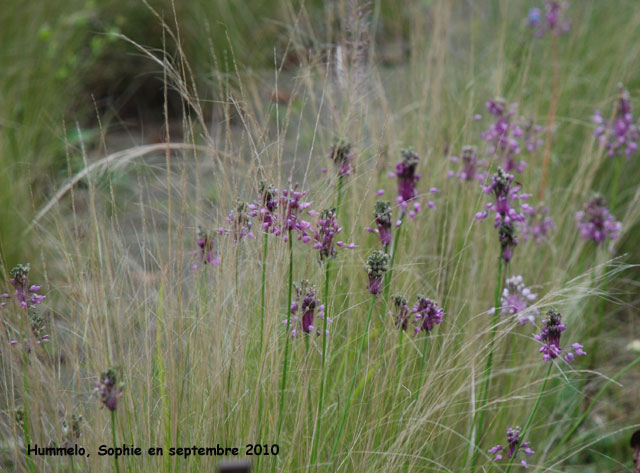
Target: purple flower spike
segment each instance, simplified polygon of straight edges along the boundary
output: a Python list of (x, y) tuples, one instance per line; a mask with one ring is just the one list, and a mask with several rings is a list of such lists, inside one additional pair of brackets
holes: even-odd
[(637, 122), (632, 114), (629, 93), (620, 83), (619, 85), (620, 91), (614, 118), (611, 122), (603, 118), (600, 111), (596, 110), (593, 117), (593, 121), (598, 125), (594, 133), (606, 150), (609, 157), (618, 156), (630, 156), (634, 154), (638, 151), (638, 141), (640, 137), (640, 118)]
[(518, 222), (524, 241), (531, 239), (538, 244), (546, 242), (550, 233), (555, 229), (555, 224), (552, 218), (548, 216), (549, 208), (543, 205), (539, 205), (536, 207), (532, 207), (525, 204), (521, 206), (526, 218), (523, 222)]
[[(296, 316), (291, 317), (291, 324), (290, 331), (293, 339), (302, 331), (302, 333), (309, 334), (315, 332), (318, 336), (321, 335), (321, 331), (317, 329), (314, 323), (316, 315), (323, 320), (324, 316), (324, 305), (321, 304), (321, 300), (316, 298), (316, 287), (307, 280), (303, 280), (298, 283), (294, 283), (294, 287), (296, 292), (296, 301), (292, 302), (291, 314), (295, 314), (300, 309), (301, 315), (300, 319)], [(298, 320), (300, 320), (300, 331), (297, 327)], [(287, 325), (287, 320), (284, 320), (284, 324)], [(330, 318), (326, 322), (331, 323)]]
[(448, 176), (453, 177), (454, 176), (463, 181), (473, 181), (475, 180), (482, 181), (486, 178), (487, 172), (478, 168), (482, 167), (486, 167), (488, 163), (484, 160), (479, 160), (474, 148), (470, 146), (466, 146), (462, 148), (462, 153), (460, 158), (454, 156), (449, 159), (455, 163), (462, 162), (462, 170), (456, 173), (455, 171), (449, 171)]
[(352, 145), (349, 143), (341, 141), (332, 146), (329, 153), (329, 157), (334, 163), (338, 170), (338, 176), (340, 177), (347, 176), (353, 173), (354, 167), (355, 154), (352, 150)]
[(96, 382), (96, 390), (99, 394), (102, 402), (105, 407), (111, 411), (115, 411), (117, 407), (118, 399), (121, 396), (124, 386), (123, 384), (117, 385), (116, 374), (112, 368), (106, 372), (101, 374), (100, 380)]
[(393, 221), (390, 203), (385, 201), (378, 201), (375, 203), (374, 216), (377, 229), (369, 229), (372, 233), (377, 233), (383, 246), (387, 247), (391, 244), (392, 240), (391, 228), (392, 228)]
[[(336, 251), (335, 246), (344, 247), (351, 249), (355, 248), (355, 244), (351, 243), (347, 244), (342, 241), (335, 242), (336, 235), (342, 231), (337, 222), (336, 213), (335, 208), (330, 208), (322, 211), (316, 226), (313, 238), (313, 248), (319, 250), (319, 259), (321, 262), (336, 257)], [(303, 241), (312, 241), (307, 240), (303, 237)]]
[(227, 221), (231, 226), (231, 230), (222, 229), (221, 233), (231, 233), (234, 237), (234, 242), (239, 242), (244, 237), (253, 238), (254, 236), (251, 230), (252, 224), (250, 217), (255, 214), (247, 203), (239, 200), (237, 200), (236, 208), (231, 211), (227, 217)]
[(529, 12), (527, 21), (530, 27), (535, 29), (536, 37), (542, 37), (549, 31), (554, 35), (559, 35), (565, 33), (571, 29), (571, 22), (565, 16), (565, 12), (569, 6), (568, 2), (552, 1), (545, 1), (544, 19), (540, 8), (532, 8)]
[[(488, 452), (495, 455), (495, 461), (501, 461), (506, 453), (507, 458), (512, 458), (516, 453), (516, 449), (518, 449), (518, 453), (521, 451), (527, 455), (533, 455), (535, 452), (530, 447), (530, 442), (523, 442), (520, 436), (521, 430), (519, 427), (507, 428), (507, 448), (506, 448), (499, 444), (489, 449)], [(525, 468), (528, 466), (524, 458), (520, 463)]]
[(308, 233), (312, 226), (310, 222), (306, 220), (302, 217), (302, 212), (308, 210), (311, 204), (303, 200), (307, 193), (302, 191), (297, 191), (297, 185), (289, 185), (289, 189), (283, 189), (280, 195), (280, 204), (282, 224), (281, 233), (286, 233), (290, 231), (296, 232), (299, 240), (304, 240), (308, 242), (310, 238)]
[[(221, 260), (214, 247), (213, 231), (210, 235), (203, 228), (199, 228), (196, 242), (199, 249), (199, 261), (203, 264), (210, 264), (214, 266), (219, 265)], [(193, 266), (197, 268), (197, 265)]]
[(601, 196), (597, 194), (586, 203), (583, 210), (576, 213), (580, 234), (583, 239), (593, 241), (597, 244), (602, 244), (608, 239), (612, 241), (618, 237), (623, 225), (608, 211), (606, 200)]
[(487, 204), (486, 208), (491, 211), (495, 212), (494, 226), (498, 228), (503, 221), (507, 223), (516, 222), (522, 222), (526, 220), (522, 210), (518, 210), (513, 207), (514, 201), (527, 199), (530, 196), (526, 194), (520, 194), (521, 186), (513, 183), (514, 177), (506, 172), (502, 168), (498, 168), (497, 173), (492, 176), (492, 181), (490, 185), (483, 187), (483, 193), (493, 193), (496, 200), (495, 204)]
[(529, 288), (525, 286), (521, 275), (511, 277), (506, 280), (506, 286), (503, 290), (501, 301), (501, 315), (511, 315), (516, 316), (518, 321), (522, 324), (530, 322), (535, 323), (535, 315), (539, 314), (536, 308), (528, 309), (530, 303), (537, 298), (537, 294), (533, 293)]
[(384, 273), (389, 269), (389, 256), (381, 250), (375, 250), (366, 259), (365, 269), (368, 275), (368, 283), (367, 288), (371, 294), (376, 295), (380, 293), (382, 289)]
[[(16, 300), (19, 306), (25, 310), (30, 322), (31, 331), (37, 345), (49, 340), (49, 335), (46, 331), (45, 319), (36, 311), (38, 305), (40, 305), (46, 296), (39, 294), (42, 286), (29, 283), (30, 264), (25, 265), (19, 264), (10, 271), (10, 282), (13, 287)], [(28, 340), (24, 342), (26, 350), (31, 351), (30, 343)], [(7, 299), (11, 297), (9, 293), (2, 293), (0, 298)], [(10, 344), (15, 346), (19, 341), (11, 339)], [(6, 306), (6, 302), (0, 302), (0, 308)]]
[(514, 228), (512, 224), (504, 221), (500, 224), (499, 231), (499, 239), (501, 246), (501, 256), (504, 262), (507, 263), (512, 259), (513, 255), (513, 249), (518, 245), (518, 240), (515, 235)]
[(277, 217), (276, 212), (279, 204), (278, 191), (273, 185), (267, 185), (265, 181), (260, 181), (259, 186), (259, 192), (260, 198), (259, 202), (248, 205), (251, 212), (250, 215), (259, 218), (261, 222), (263, 231), (276, 233), (276, 228), (275, 226)]
[(395, 173), (398, 183), (398, 201), (402, 208), (403, 213), (405, 212), (409, 202), (415, 199), (417, 195), (416, 186), (420, 178), (420, 174), (416, 172), (420, 156), (411, 149), (401, 149), (402, 161), (398, 162), (395, 169)]
[(414, 321), (419, 324), (414, 329), (415, 334), (421, 331), (425, 331), (429, 335), (436, 324), (440, 324), (445, 314), (444, 310), (441, 308), (433, 301), (428, 298), (422, 296), (418, 296), (417, 304), (412, 308), (412, 313), (416, 314)]
[(395, 295), (392, 299), (396, 310), (395, 317), (395, 326), (402, 330), (406, 331), (408, 327), (410, 313), (410, 309), (408, 304), (408, 300), (404, 296), (400, 295)]
[(572, 346), (572, 350), (564, 350), (560, 345), (560, 340), (562, 332), (566, 330), (566, 325), (562, 323), (562, 319), (561, 314), (554, 309), (550, 309), (547, 313), (547, 316), (543, 322), (543, 327), (541, 333), (534, 335), (534, 339), (543, 343), (539, 351), (542, 353), (544, 362), (548, 362), (562, 355), (565, 362), (570, 362), (574, 360), (576, 356), (581, 356), (586, 355), (581, 344), (575, 342)]
[(536, 151), (543, 143), (541, 136), (543, 128), (526, 119), (517, 116), (517, 103), (510, 104), (503, 98), (487, 100), (486, 107), (493, 119), (493, 123), (482, 134), (483, 139), (488, 143), (487, 153), (494, 159), (501, 161), (504, 168), (507, 172), (523, 172), (526, 166), (526, 162), (518, 159), (523, 150), (531, 153)]

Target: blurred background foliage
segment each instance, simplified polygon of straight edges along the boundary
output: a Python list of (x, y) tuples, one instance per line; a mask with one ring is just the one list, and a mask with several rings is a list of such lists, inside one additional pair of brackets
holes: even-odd
[[(25, 2), (11, 1), (0, 9), (0, 165), (0, 256), (9, 267), (34, 251), (21, 236), (34, 211), (59, 180), (83, 165), (78, 158), (66, 159), (66, 145), (89, 144), (98, 137), (98, 116), (106, 128), (113, 119), (154, 117), (161, 120), (163, 97), (162, 77), (157, 66), (142, 56), (141, 52), (121, 36), (158, 52), (164, 50), (170, 59), (176, 57), (176, 42), (163, 33), (161, 19), (179, 35), (180, 43), (201, 88), (203, 104), (212, 99), (216, 90), (215, 79), (222, 73), (274, 67), (274, 49), (279, 63), (285, 50), (290, 52), (290, 61), (300, 61), (306, 47), (319, 49), (342, 31), (339, 20), (347, 15), (346, 2), (254, 0), (248, 3), (231, 0), (153, 1), (93, 0), (33, 1)], [(406, 38), (412, 8), (398, 8), (393, 0), (376, 1), (377, 37), (387, 41)], [(292, 28), (296, 22), (305, 33), (300, 44), (291, 44)], [(418, 5), (429, 4), (421, 0)]]

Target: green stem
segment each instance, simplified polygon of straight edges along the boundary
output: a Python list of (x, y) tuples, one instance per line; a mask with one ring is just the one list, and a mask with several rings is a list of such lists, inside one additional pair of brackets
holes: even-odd
[(279, 417), (277, 437), (277, 441), (279, 441), (284, 418), (283, 414), (284, 408), (288, 363), (290, 338), (289, 331), (291, 319), (292, 287), (293, 289), (293, 258), (292, 235), (291, 228), (288, 232), (289, 260), (289, 270), (288, 295), (286, 311), (287, 315), (287, 334), (285, 344), (285, 350), (283, 364), (283, 372), (280, 391), (280, 398)]
[(261, 285), (261, 295), (260, 318), (261, 327), (260, 334), (260, 353), (262, 353), (263, 344), (264, 340), (264, 321), (265, 309), (266, 287), (266, 265), (268, 250), (268, 232), (265, 231), (264, 235), (263, 252), (262, 268)]
[(402, 227), (402, 225), (404, 218), (404, 213), (400, 217), (400, 225), (398, 226), (394, 236), (393, 246), (393, 250), (391, 256), (389, 271), (385, 275), (385, 280), (384, 297), (387, 305), (388, 304), (389, 296), (390, 285), (392, 277), (395, 259), (396, 255)]
[[(116, 414), (115, 410), (111, 410), (111, 421), (112, 437), (114, 449), (117, 447), (116, 432)], [(115, 472), (118, 473), (120, 472), (117, 458), (114, 454), (114, 462)]]
[(316, 460), (319, 441), (319, 436), (320, 420), (322, 413), (323, 401), (326, 378), (325, 366), (326, 358), (327, 334), (327, 329), (329, 314), (329, 302), (328, 298), (330, 277), (330, 265), (331, 261), (327, 259), (326, 268), (325, 282), (323, 290), (323, 299), (325, 306), (322, 350), (321, 373), (321, 379), (320, 390), (316, 420), (313, 433), (314, 438), (310, 465), (314, 465)]
[(343, 176), (339, 176), (338, 178), (337, 191), (337, 198), (336, 213), (336, 217), (337, 219), (339, 209), (340, 209), (342, 201), (343, 187)]
[(534, 417), (539, 405), (541, 399), (544, 393), (549, 377), (553, 365), (554, 364), (550, 362), (545, 378), (538, 395), (532, 410), (526, 423), (524, 429), (520, 432), (520, 436), (521, 442), (517, 444), (513, 453), (511, 457), (507, 468), (505, 471), (505, 473), (509, 472), (512, 466), (514, 460), (518, 452), (520, 447), (520, 443), (524, 442), (525, 437)]
[[(484, 409), (488, 398), (493, 361), (495, 339), (499, 315), (499, 310), (502, 287), (503, 259), (500, 255), (498, 262), (498, 273), (494, 303), (494, 314), (489, 347), (489, 354), (485, 370), (486, 376), (480, 400), (480, 404), (474, 413), (474, 417), (472, 423), (472, 431), (475, 429), (477, 439), (481, 438), (485, 414)], [(475, 471), (478, 452), (476, 448), (472, 449), (471, 473)]]
[(428, 345), (428, 343), (429, 337), (427, 333), (425, 336), (423, 352), (421, 365), (418, 389), (417, 393), (418, 391), (418, 394), (422, 386), (426, 361), (426, 356)]
[(587, 408), (578, 420), (573, 425), (554, 450), (551, 455), (552, 456), (556, 453), (558, 449), (562, 447), (582, 424), (600, 398), (609, 387), (626, 372), (640, 362), (640, 357), (638, 357), (632, 361), (615, 374), (600, 390), (593, 399)]
[(350, 406), (352, 396), (355, 386), (361, 355), (364, 349), (365, 342), (366, 342), (373, 310), (375, 304), (376, 296), (372, 294), (367, 320), (364, 331), (362, 335), (354, 370), (351, 385), (348, 394), (345, 407), (343, 413), (339, 427), (339, 429), (335, 439), (331, 454), (329, 458), (329, 463), (332, 464), (334, 455), (341, 438), (342, 433), (346, 420)]

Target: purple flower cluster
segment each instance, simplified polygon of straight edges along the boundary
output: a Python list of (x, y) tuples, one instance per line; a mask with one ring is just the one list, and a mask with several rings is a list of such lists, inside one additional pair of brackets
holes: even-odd
[(520, 194), (521, 186), (513, 183), (513, 176), (507, 173), (501, 167), (493, 177), (490, 185), (483, 187), (483, 193), (493, 193), (496, 199), (496, 203), (487, 203), (485, 211), (478, 212), (475, 219), (483, 219), (487, 218), (489, 210), (495, 212), (494, 227), (498, 229), (502, 252), (502, 257), (505, 262), (510, 261), (513, 255), (513, 250), (518, 243), (515, 233), (514, 223), (519, 222), (523, 222), (526, 220), (523, 211), (531, 208), (526, 204), (521, 204), (521, 209), (517, 210), (513, 205), (515, 201), (528, 199), (531, 194)]
[(612, 241), (617, 238), (622, 228), (622, 224), (616, 220), (614, 216), (608, 211), (606, 201), (601, 195), (595, 195), (586, 203), (584, 209), (576, 213), (576, 217), (581, 237), (586, 240), (591, 240), (598, 244), (604, 243), (607, 238)]
[(342, 241), (334, 242), (335, 238), (342, 230), (337, 221), (335, 208), (323, 210), (319, 217), (313, 237), (313, 248), (319, 251), (319, 259), (321, 262), (336, 257), (336, 251), (335, 246), (344, 247), (351, 249), (355, 248), (355, 244), (351, 243), (347, 244)]
[[(290, 232), (297, 232), (298, 239), (308, 243), (310, 239), (307, 232), (311, 229), (311, 223), (303, 218), (302, 212), (310, 208), (311, 203), (303, 200), (307, 192), (297, 190), (297, 184), (295, 185), (289, 185), (288, 189), (283, 189), (280, 194), (280, 202), (282, 229), (281, 233)], [(288, 235), (286, 233), (283, 240), (288, 241)]]
[(401, 208), (402, 215), (406, 213), (410, 202), (413, 202), (413, 209), (408, 211), (409, 216), (412, 220), (420, 210), (420, 203), (416, 200), (417, 196), (417, 192), (416, 188), (421, 176), (417, 171), (417, 167), (419, 160), (419, 156), (412, 148), (401, 150), (402, 160), (396, 164), (395, 172), (388, 174), (397, 178), (398, 190), (398, 194), (397, 201)]
[(539, 244), (546, 242), (549, 235), (555, 227), (555, 224), (552, 218), (548, 216), (549, 208), (543, 205), (539, 205), (534, 207), (528, 206), (522, 206), (523, 213), (525, 214), (526, 219), (518, 224), (520, 228), (524, 241), (532, 240)]
[[(16, 298), (23, 309), (33, 309), (45, 299), (44, 295), (38, 294), (41, 290), (41, 286), (37, 285), (29, 285), (29, 277), (30, 265), (28, 264), (24, 265), (20, 264), (11, 270), (10, 275), (11, 275), (10, 282), (14, 288)], [(0, 297), (4, 298), (8, 298), (10, 294), (2, 294)], [(5, 305), (4, 301), (0, 307)]]
[(532, 8), (528, 14), (528, 23), (530, 27), (535, 28), (536, 36), (541, 37), (545, 35), (550, 30), (555, 36), (569, 31), (571, 26), (570, 20), (565, 17), (565, 12), (569, 6), (568, 2), (550, 1), (546, 1), (545, 5), (544, 20), (542, 17), (542, 11), (538, 8)]
[[(29, 278), (30, 264), (25, 265), (19, 264), (10, 271), (10, 283), (13, 287), (16, 300), (20, 307), (25, 310), (28, 316), (32, 333), (37, 345), (49, 340), (49, 335), (46, 331), (45, 319), (39, 314), (36, 311), (37, 306), (40, 305), (46, 296), (40, 294), (41, 286), (29, 283)], [(4, 293), (0, 295), (0, 308), (7, 306), (7, 300), (11, 298), (10, 293)], [(14, 339), (9, 341), (11, 345), (15, 345), (19, 342)], [(28, 351), (30, 347), (28, 340), (25, 345)]]
[(425, 331), (428, 335), (430, 333), (436, 324), (440, 324), (445, 314), (444, 310), (438, 306), (436, 302), (429, 299), (423, 296), (418, 296), (416, 305), (413, 308), (411, 312), (415, 314), (414, 323), (419, 323), (414, 329), (415, 335), (421, 331)]
[(615, 116), (611, 122), (604, 119), (599, 110), (596, 110), (593, 116), (593, 120), (597, 125), (594, 134), (605, 148), (609, 157), (617, 155), (623, 155), (630, 156), (638, 151), (638, 144), (640, 125), (640, 120), (634, 123), (634, 119), (631, 109), (631, 105), (628, 91), (619, 84), (620, 93), (615, 112)]
[(374, 209), (374, 219), (377, 228), (366, 227), (366, 230), (372, 233), (378, 234), (382, 245), (386, 248), (392, 243), (392, 236), (391, 231), (393, 220), (390, 202), (384, 201), (376, 201)]
[(233, 220), (238, 222), (234, 227), (234, 235), (239, 235), (253, 237), (253, 233), (250, 232), (251, 226), (248, 217), (259, 219), (263, 231), (270, 233), (276, 236), (282, 236), (287, 242), (289, 231), (295, 233), (298, 239), (308, 243), (312, 240), (309, 233), (312, 227), (312, 223), (305, 219), (304, 211), (310, 216), (316, 215), (314, 211), (310, 209), (311, 203), (304, 200), (308, 192), (298, 191), (298, 185), (289, 184), (288, 188), (280, 190), (274, 186), (261, 181), (259, 188), (260, 199), (253, 203), (239, 206), (233, 214)]
[(231, 229), (219, 229), (220, 234), (231, 233), (234, 237), (234, 242), (239, 242), (243, 237), (254, 238), (253, 232), (251, 231), (252, 225), (251, 217), (255, 216), (255, 212), (251, 209), (247, 203), (237, 199), (236, 207), (227, 215), (227, 222), (231, 225)]
[(547, 317), (543, 320), (543, 327), (541, 333), (533, 335), (535, 340), (543, 343), (539, 351), (543, 356), (543, 361), (548, 362), (563, 354), (563, 358), (566, 362), (570, 362), (574, 360), (576, 356), (587, 355), (583, 350), (583, 346), (579, 343), (572, 343), (572, 350), (566, 350), (560, 347), (560, 343), (561, 333), (566, 330), (566, 325), (562, 323), (562, 319), (561, 314), (554, 309), (550, 309), (547, 313)]
[(101, 401), (105, 407), (111, 411), (115, 411), (117, 407), (118, 399), (122, 394), (124, 386), (123, 383), (117, 384), (116, 374), (114, 369), (110, 368), (109, 370), (101, 374), (99, 381), (96, 381), (96, 388), (95, 390), (100, 396)]
[(487, 175), (487, 171), (478, 169), (488, 165), (487, 160), (478, 160), (478, 156), (475, 150), (472, 146), (465, 146), (462, 150), (461, 157), (453, 156), (450, 157), (450, 161), (454, 163), (462, 163), (462, 170), (457, 172), (449, 170), (447, 174), (448, 177), (456, 177), (463, 181), (472, 181), (477, 180), (483, 182)]
[[(533, 455), (535, 452), (530, 447), (530, 442), (522, 442), (520, 435), (520, 428), (518, 427), (507, 429), (507, 449), (501, 445), (497, 445), (488, 450), (489, 453), (495, 454), (495, 460), (499, 461), (503, 459), (505, 455), (501, 452), (506, 452), (507, 458), (512, 458), (516, 452), (516, 449), (521, 450), (527, 455)], [(529, 467), (526, 461), (527, 460), (523, 459), (519, 462), (525, 468)]]
[(383, 278), (385, 273), (389, 268), (389, 255), (380, 250), (375, 250), (366, 258), (365, 269), (368, 275), (368, 283), (367, 288), (371, 294), (376, 295), (381, 292), (383, 284)]
[(278, 207), (278, 190), (272, 185), (267, 185), (265, 181), (260, 181), (259, 188), (260, 201), (253, 204), (249, 204), (250, 215), (260, 219), (263, 231), (275, 233), (276, 229), (275, 225), (276, 221), (276, 211)]
[[(292, 338), (295, 338), (299, 332), (296, 327), (298, 324), (298, 310), (302, 314), (300, 320), (300, 326), (303, 333), (309, 334), (315, 331), (318, 336), (322, 333), (315, 327), (314, 322), (316, 315), (321, 319), (325, 318), (324, 305), (321, 304), (321, 300), (316, 298), (316, 291), (315, 286), (306, 280), (302, 280), (299, 284), (293, 284), (296, 292), (296, 299), (292, 304), (290, 310), (292, 316), (290, 322), (290, 329)], [(326, 323), (330, 323), (333, 321), (329, 318)], [(284, 320), (283, 324), (287, 325), (287, 320)]]
[(510, 104), (502, 98), (487, 100), (486, 108), (493, 117), (493, 123), (482, 134), (483, 139), (489, 144), (488, 154), (495, 159), (501, 160), (506, 171), (523, 172), (527, 163), (523, 160), (518, 161), (518, 157), (521, 153), (523, 148), (530, 152), (535, 152), (542, 144), (541, 134), (544, 129), (540, 126), (536, 125), (531, 121), (517, 117), (517, 103)]
[[(409, 306), (408, 301), (404, 296), (400, 295), (395, 295), (392, 299), (396, 310), (395, 315), (395, 325), (402, 330), (407, 330), (410, 316), (410, 310)], [(394, 315), (392, 311), (389, 315)]]
[(506, 281), (506, 285), (503, 291), (501, 299), (501, 315), (511, 315), (516, 316), (518, 321), (522, 324), (529, 322), (534, 324), (535, 317), (538, 313), (537, 309), (533, 308), (529, 309), (529, 304), (537, 298), (537, 294), (533, 293), (524, 283), (521, 275), (509, 277)]
[(340, 177), (347, 176), (353, 173), (354, 169), (355, 154), (352, 150), (352, 145), (347, 142), (340, 141), (331, 147), (329, 154), (329, 158), (333, 161), (337, 169), (338, 175)]
[[(214, 246), (214, 232), (209, 233), (199, 227), (196, 242), (198, 249), (197, 251), (198, 255), (199, 263), (208, 264), (215, 266), (220, 264), (221, 259), (217, 251)], [(198, 268), (198, 263), (191, 265), (194, 270)]]

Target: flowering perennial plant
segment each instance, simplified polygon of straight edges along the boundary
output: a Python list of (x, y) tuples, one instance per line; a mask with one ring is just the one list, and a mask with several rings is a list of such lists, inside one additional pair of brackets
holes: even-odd
[(402, 330), (406, 331), (408, 327), (410, 316), (410, 310), (409, 306), (408, 301), (404, 296), (400, 295), (395, 295), (392, 299), (396, 310), (395, 315), (395, 323), (398, 328)]
[(354, 170), (355, 153), (353, 152), (351, 143), (340, 141), (332, 146), (329, 153), (329, 157), (334, 163), (337, 169), (338, 175), (340, 177), (351, 175)]
[[(40, 344), (49, 340), (49, 335), (47, 331), (45, 319), (36, 310), (37, 306), (40, 305), (46, 296), (40, 294), (41, 286), (29, 283), (29, 278), (30, 264), (25, 265), (19, 264), (10, 271), (10, 284), (13, 286), (15, 299), (18, 304), (26, 313), (29, 319), (31, 331), (36, 343)], [(8, 301), (11, 297), (10, 293), (0, 294), (0, 308), (5, 307)], [(10, 345), (15, 345), (19, 342), (14, 339), (10, 340)], [(28, 351), (31, 347), (27, 340), (24, 345)]]
[[(299, 331), (296, 327), (300, 319), (300, 328), (303, 333), (308, 334), (315, 332), (319, 336), (322, 332), (315, 327), (314, 322), (316, 315), (321, 319), (325, 318), (324, 307), (320, 299), (316, 299), (316, 291), (315, 286), (306, 280), (302, 280), (299, 284), (294, 283), (296, 295), (296, 299), (292, 304), (290, 309), (292, 316), (290, 322), (291, 326), (290, 329), (292, 338), (295, 338)], [(298, 316), (298, 311), (302, 314), (299, 320)], [(326, 323), (330, 323), (333, 321), (329, 318)], [(286, 318), (283, 323), (287, 325)]]
[(392, 236), (391, 231), (393, 220), (390, 202), (384, 201), (376, 201), (374, 209), (374, 216), (376, 228), (367, 227), (366, 230), (370, 232), (378, 234), (382, 245), (386, 248), (392, 243)]
[(96, 386), (95, 390), (100, 396), (101, 401), (106, 408), (113, 412), (117, 409), (118, 399), (122, 394), (124, 386), (123, 382), (118, 385), (115, 371), (112, 367), (109, 370), (101, 374), (99, 381), (96, 381)]
[(354, 243), (345, 244), (343, 241), (334, 241), (337, 234), (341, 232), (342, 228), (338, 225), (335, 208), (330, 208), (322, 211), (319, 217), (313, 236), (313, 249), (319, 250), (319, 259), (321, 262), (329, 259), (333, 259), (336, 255), (336, 251), (335, 246), (344, 247), (351, 249), (356, 248)]
[(388, 175), (397, 177), (398, 189), (398, 194), (397, 201), (401, 208), (402, 215), (406, 213), (411, 201), (414, 208), (408, 211), (409, 217), (413, 219), (420, 210), (420, 204), (417, 200), (417, 192), (416, 188), (421, 176), (417, 171), (417, 167), (419, 160), (419, 156), (412, 148), (401, 150), (402, 160), (396, 164), (395, 171)]
[(371, 294), (376, 295), (380, 293), (382, 289), (384, 273), (389, 269), (389, 256), (381, 250), (375, 250), (366, 258), (365, 269), (368, 275), (368, 283), (367, 288)]
[[(199, 228), (196, 243), (199, 249), (197, 251), (199, 258), (199, 262), (203, 264), (209, 264), (215, 266), (220, 264), (221, 259), (217, 251), (214, 246), (214, 232), (208, 233), (203, 228)], [(192, 266), (192, 269), (197, 269), (198, 265), (197, 263)]]
[(532, 8), (528, 14), (528, 22), (529, 26), (535, 29), (536, 36), (541, 37), (550, 32), (554, 35), (559, 35), (567, 32), (571, 29), (571, 24), (570, 20), (566, 18), (565, 13), (569, 6), (568, 2), (554, 1), (545, 1), (544, 18), (540, 8)]
[(541, 205), (534, 207), (526, 205), (521, 207), (526, 217), (524, 221), (518, 222), (518, 225), (524, 241), (532, 240), (538, 244), (545, 243), (548, 239), (549, 235), (555, 227), (555, 221), (548, 215), (549, 209), (547, 206)]
[(511, 315), (516, 316), (518, 321), (522, 324), (529, 322), (534, 323), (538, 310), (534, 308), (529, 309), (529, 304), (537, 298), (537, 294), (533, 293), (524, 283), (521, 275), (511, 277), (506, 280), (506, 284), (503, 290), (501, 300), (501, 315)]
[(550, 309), (547, 313), (547, 317), (544, 319), (541, 333), (533, 335), (535, 340), (543, 343), (539, 351), (542, 353), (544, 362), (548, 362), (556, 358), (561, 355), (566, 362), (570, 362), (574, 360), (576, 356), (587, 355), (583, 350), (583, 345), (576, 343), (572, 343), (572, 350), (566, 350), (560, 347), (560, 343), (561, 333), (566, 330), (566, 325), (562, 323), (562, 319), (561, 314), (554, 309)]
[(506, 171), (523, 172), (527, 164), (524, 160), (517, 160), (523, 149), (534, 153), (542, 144), (541, 134), (544, 129), (540, 126), (536, 125), (530, 120), (526, 120), (517, 116), (518, 103), (509, 103), (503, 98), (487, 100), (486, 107), (489, 113), (493, 118), (493, 123), (482, 133), (482, 137), (489, 145), (487, 152), (494, 159), (501, 161)]
[[(501, 461), (506, 453), (507, 458), (512, 458), (516, 454), (516, 450), (522, 451), (527, 455), (533, 455), (535, 452), (530, 447), (530, 442), (523, 442), (520, 436), (521, 431), (519, 427), (507, 428), (507, 447), (503, 447), (502, 445), (497, 445), (489, 449), (489, 453), (495, 454), (495, 461)], [(527, 461), (523, 458), (520, 462), (524, 469), (528, 467)]]
[(231, 211), (227, 217), (227, 221), (231, 226), (230, 230), (220, 228), (219, 233), (232, 233), (235, 242), (239, 242), (243, 237), (254, 238), (254, 234), (251, 230), (252, 226), (252, 222), (250, 218), (254, 214), (248, 204), (240, 200), (237, 200), (236, 208)]
[(623, 225), (608, 211), (606, 200), (601, 196), (596, 194), (585, 204), (584, 209), (576, 213), (576, 218), (581, 237), (586, 240), (591, 240), (598, 244), (603, 244), (608, 238), (611, 242), (618, 237)]
[(436, 302), (429, 299), (423, 296), (418, 296), (417, 302), (412, 311), (415, 315), (414, 322), (419, 324), (414, 329), (415, 335), (421, 331), (425, 331), (429, 335), (436, 324), (440, 324), (445, 314), (444, 310), (438, 306)]
[(460, 158), (456, 156), (451, 156), (450, 161), (454, 163), (462, 163), (462, 170), (457, 172), (449, 170), (447, 174), (448, 177), (456, 177), (463, 181), (472, 181), (477, 180), (483, 182), (487, 175), (487, 170), (481, 170), (479, 169), (488, 165), (487, 160), (479, 160), (474, 147), (470, 146), (466, 146), (462, 148), (462, 152)]
[(606, 120), (602, 115), (600, 111), (596, 110), (593, 116), (593, 120), (597, 125), (594, 134), (607, 151), (607, 155), (611, 157), (618, 155), (630, 156), (634, 154), (638, 151), (638, 141), (640, 134), (640, 120), (636, 121), (632, 113), (629, 92), (620, 84), (619, 86), (620, 92), (614, 116), (612, 121)]

